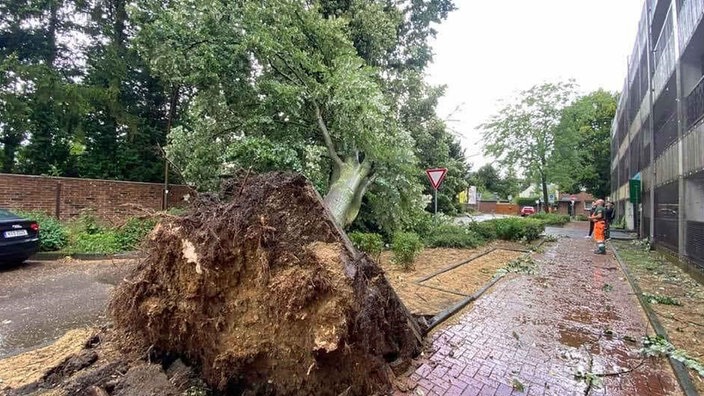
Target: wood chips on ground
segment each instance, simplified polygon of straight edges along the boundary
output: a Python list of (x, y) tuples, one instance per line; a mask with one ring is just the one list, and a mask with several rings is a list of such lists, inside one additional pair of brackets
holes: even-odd
[[(523, 244), (507, 242), (496, 242), (476, 249), (429, 248), (424, 250), (414, 262), (411, 270), (405, 270), (391, 261), (393, 253), (386, 251), (381, 254), (380, 263), (386, 274), (387, 278), (405, 305), (413, 314), (433, 316), (478, 290), (492, 278), (498, 269), (504, 266), (511, 260), (520, 256), (521, 252), (500, 249), (528, 249)], [(435, 281), (437, 277), (418, 284), (421, 279), (475, 257), (493, 249), (497, 250), (441, 275), (440, 281)]]
[[(642, 247), (637, 247), (627, 242), (616, 242), (615, 246), (644, 294), (659, 295), (673, 298), (679, 302), (681, 306), (650, 303), (651, 307), (664, 327), (671, 342), (676, 348), (685, 350), (689, 356), (704, 363), (704, 286), (696, 280), (666, 256), (655, 252), (645, 252)], [(690, 370), (690, 375), (699, 394), (704, 395), (704, 379), (695, 372)]]
[(86, 342), (95, 332), (95, 329), (85, 328), (71, 330), (51, 345), (19, 355), (0, 360), (0, 389), (6, 386), (16, 388), (37, 381), (45, 374), (47, 369), (58, 365), (72, 355), (78, 353), (83, 349)]
[(497, 270), (503, 267), (509, 262), (519, 257), (524, 254), (514, 251), (497, 249), (466, 264), (422, 282), (422, 285), (432, 286), (467, 295), (473, 294), (489, 281), (496, 274)]

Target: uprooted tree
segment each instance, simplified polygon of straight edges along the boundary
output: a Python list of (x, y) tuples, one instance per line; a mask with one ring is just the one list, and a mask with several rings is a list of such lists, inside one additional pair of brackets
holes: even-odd
[(274, 173), (250, 176), (226, 186), (223, 200), (213, 198), (197, 202), (185, 217), (163, 222), (153, 231), (146, 247), (148, 256), (119, 287), (110, 305), (116, 329), (124, 332), (143, 349), (183, 357), (200, 369), (202, 377), (213, 389), (235, 393), (251, 391), (259, 394), (371, 394), (389, 386), (388, 362), (406, 362), (420, 351), (420, 330), (385, 278), (380, 267), (366, 255), (355, 251), (340, 228), (332, 219), (312, 185), (302, 175)]
[(411, 94), (401, 82), (420, 76), (431, 57), (427, 39), (435, 33), (431, 25), (442, 20), (453, 7), (450, 0), (393, 3), (386, 1), (325, 1), (308, 4), (283, 0), (231, 2), (219, 1), (176, 1), (167, 3), (151, 0), (141, 0), (131, 10), (140, 29), (136, 42), (160, 76), (179, 88), (188, 99), (182, 124), (170, 133), (167, 153), (184, 177), (204, 189), (212, 189), (224, 167), (247, 168), (263, 171), (286, 169), (301, 172), (311, 179), (325, 196), (325, 202), (340, 225), (350, 224), (358, 215), (364, 194), (373, 185), (385, 199), (375, 200), (390, 214), (388, 228), (398, 227), (403, 212), (422, 207), (418, 165), (413, 137), (398, 113)]

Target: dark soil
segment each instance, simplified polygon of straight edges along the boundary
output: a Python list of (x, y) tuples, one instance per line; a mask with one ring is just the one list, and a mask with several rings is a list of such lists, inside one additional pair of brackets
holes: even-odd
[(202, 378), (213, 389), (230, 393), (252, 392), (260, 394), (369, 394), (386, 389), (389, 385), (387, 361), (408, 360), (420, 351), (420, 338), (417, 326), (385, 278), (380, 267), (365, 255), (357, 254), (342, 231), (334, 223), (316, 191), (303, 176), (275, 173), (255, 176), (227, 183), (222, 197), (202, 197), (187, 216), (162, 222), (150, 236), (146, 249), (148, 256), (118, 288), (109, 306), (116, 328), (128, 335), (132, 347), (161, 355), (179, 356), (200, 369)]

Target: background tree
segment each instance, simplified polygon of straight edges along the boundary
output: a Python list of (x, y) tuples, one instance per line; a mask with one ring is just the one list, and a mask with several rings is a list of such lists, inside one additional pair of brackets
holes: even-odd
[(583, 188), (596, 197), (607, 197), (610, 192), (610, 139), (611, 125), (615, 116), (618, 95), (604, 90), (598, 90), (580, 97), (562, 111), (556, 142), (555, 164), (554, 169), (563, 188), (571, 192), (578, 192)]
[(542, 194), (544, 202), (548, 202), (548, 193), (547, 184), (552, 178), (551, 171), (556, 138), (563, 109), (574, 99), (574, 85), (572, 81), (566, 82), (540, 84), (520, 93), (516, 101), (505, 106), (486, 123), (481, 126), (486, 143), (484, 148), (485, 154), (495, 157), (500, 165), (509, 168), (517, 166), (524, 175), (536, 175), (542, 188)]
[(519, 182), (511, 169), (508, 169), (505, 176), (502, 176), (500, 172), (491, 164), (486, 164), (471, 174), (470, 179), (473, 184), (477, 186), (479, 192), (486, 193), (497, 194), (501, 198), (506, 199), (510, 196), (517, 196), (519, 192)]

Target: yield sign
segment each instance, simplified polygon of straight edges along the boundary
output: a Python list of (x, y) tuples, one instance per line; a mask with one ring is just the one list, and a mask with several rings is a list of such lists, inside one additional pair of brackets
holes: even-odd
[(436, 191), (440, 186), (444, 179), (447, 172), (447, 168), (433, 168), (428, 170), (427, 168), (426, 173), (431, 184)]

